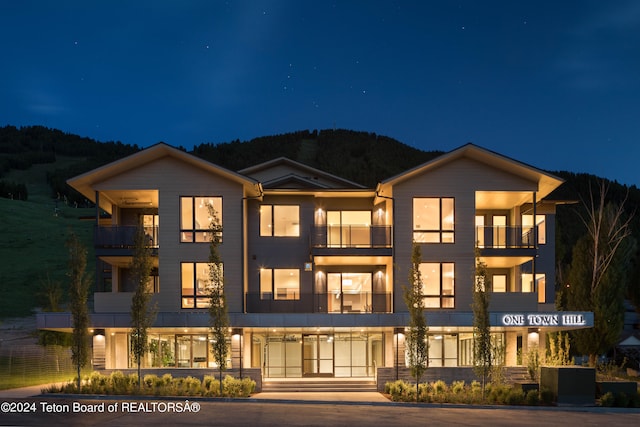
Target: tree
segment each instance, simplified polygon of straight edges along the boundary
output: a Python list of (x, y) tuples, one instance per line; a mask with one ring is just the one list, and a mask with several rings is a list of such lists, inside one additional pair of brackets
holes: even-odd
[(72, 362), (75, 366), (77, 370), (77, 388), (79, 393), (81, 388), (81, 369), (87, 364), (89, 357), (88, 335), (89, 319), (88, 308), (87, 304), (89, 287), (90, 280), (86, 273), (86, 264), (87, 250), (72, 231), (67, 240), (66, 245), (69, 253), (68, 270), (67, 275), (70, 281), (69, 291), (70, 303), (70, 308), (73, 326), (72, 339)]
[(493, 368), (492, 342), (491, 338), (489, 309), (490, 295), (488, 289), (491, 284), (488, 277), (486, 264), (481, 260), (478, 249), (476, 249), (476, 264), (473, 291), (473, 301), (472, 306), (474, 317), (473, 323), (474, 337), (474, 370), (478, 376), (482, 379), (482, 390), (484, 395), (485, 386), (489, 379)]
[(631, 235), (630, 224), (632, 216), (625, 216), (624, 205), (626, 198), (620, 204), (606, 203), (608, 187), (601, 183), (599, 189), (599, 196), (596, 200), (591, 190), (589, 204), (585, 203), (586, 213), (581, 218), (588, 232), (576, 242), (565, 291), (567, 309), (581, 311), (594, 311), (594, 328), (572, 331), (573, 340), (579, 352), (589, 355), (590, 366), (596, 365), (597, 357), (611, 349), (618, 339), (624, 323), (624, 297), (631, 271), (631, 265), (636, 243)]
[(427, 335), (428, 329), (424, 310), (423, 283), (420, 270), (420, 264), (422, 259), (420, 245), (414, 242), (412, 252), (411, 266), (409, 276), (409, 286), (404, 286), (404, 300), (407, 306), (410, 317), (410, 322), (406, 337), (408, 361), (412, 376), (416, 379), (416, 402), (419, 398), (419, 385), (420, 379), (428, 367), (428, 352), (429, 348)]
[(131, 265), (131, 275), (135, 285), (135, 290), (131, 302), (131, 352), (137, 365), (138, 381), (138, 388), (140, 388), (142, 383), (141, 372), (141, 365), (142, 359), (148, 350), (148, 329), (152, 325), (156, 315), (155, 309), (150, 306), (151, 295), (148, 290), (149, 277), (153, 266), (153, 262), (150, 249), (148, 245), (149, 239), (145, 232), (145, 228), (141, 225), (137, 227), (134, 239), (133, 255)]
[(212, 349), (214, 360), (218, 366), (219, 370), (220, 394), (222, 395), (223, 390), (222, 373), (226, 368), (226, 363), (228, 352), (227, 342), (229, 323), (224, 287), (223, 268), (222, 259), (219, 252), (219, 247), (221, 243), (222, 229), (217, 213), (212, 205), (208, 205), (210, 220), (209, 230), (210, 232), (210, 249), (208, 262), (209, 272), (209, 279), (208, 288), (210, 300), (209, 313), (213, 339)]

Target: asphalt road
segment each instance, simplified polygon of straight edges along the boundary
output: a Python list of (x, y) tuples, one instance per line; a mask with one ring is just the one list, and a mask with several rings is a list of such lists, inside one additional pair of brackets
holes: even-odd
[(432, 426), (446, 425), (469, 426), (543, 426), (547, 425), (612, 426), (640, 426), (640, 409), (600, 408), (466, 407), (443, 407), (432, 405), (419, 405), (387, 403), (282, 401), (274, 400), (236, 400), (232, 401), (142, 400), (114, 399), (80, 400), (40, 397), (19, 399), (1, 399), (0, 425), (27, 426), (124, 426), (156, 425), (199, 426), (203, 425), (224, 426), (346, 426), (350, 427), (391, 425)]

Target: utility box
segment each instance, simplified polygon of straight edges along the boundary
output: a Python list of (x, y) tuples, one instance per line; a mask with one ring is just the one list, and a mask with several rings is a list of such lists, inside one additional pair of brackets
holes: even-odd
[(551, 366), (551, 367), (540, 367), (540, 385), (541, 389), (545, 388), (549, 390), (553, 393), (555, 402), (560, 405), (595, 405), (596, 383), (596, 375), (595, 368), (572, 366)]

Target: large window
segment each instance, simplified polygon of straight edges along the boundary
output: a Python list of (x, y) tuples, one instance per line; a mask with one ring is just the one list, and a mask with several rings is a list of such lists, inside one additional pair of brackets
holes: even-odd
[(527, 273), (522, 273), (522, 292), (527, 293), (538, 292), (538, 303), (545, 303), (546, 297), (545, 291), (546, 283), (546, 274), (536, 274), (536, 279), (534, 285), (533, 278), (533, 274)]
[(328, 273), (328, 287), (327, 291), (328, 295), (328, 312), (333, 313), (372, 312), (372, 307), (371, 293), (372, 289), (372, 273)]
[(426, 308), (454, 308), (454, 304), (455, 292), (454, 263), (439, 263), (428, 262), (420, 264), (420, 271), (423, 283), (423, 294)]
[[(533, 215), (524, 214), (526, 215), (522, 215), (522, 227), (523, 241), (526, 243), (533, 243)], [(546, 226), (545, 215), (536, 215), (536, 223), (538, 235), (538, 244), (546, 244)]]
[(261, 299), (266, 300), (270, 299), (281, 300), (300, 300), (300, 273), (299, 269), (270, 269), (262, 268), (260, 271), (260, 291)]
[(298, 237), (300, 233), (299, 206), (295, 205), (262, 205), (260, 208), (260, 236), (291, 237)]
[(329, 211), (327, 214), (327, 243), (328, 247), (370, 247), (371, 243), (371, 211)]
[(413, 198), (413, 240), (420, 243), (454, 243), (454, 198)]
[(180, 217), (180, 238), (181, 242), (211, 242), (211, 236), (209, 228), (214, 218), (210, 215), (209, 206), (212, 206), (215, 214), (215, 219), (219, 225), (222, 225), (222, 197), (180, 197), (181, 208)]
[(209, 285), (209, 263), (181, 263), (181, 308), (207, 308), (210, 306)]

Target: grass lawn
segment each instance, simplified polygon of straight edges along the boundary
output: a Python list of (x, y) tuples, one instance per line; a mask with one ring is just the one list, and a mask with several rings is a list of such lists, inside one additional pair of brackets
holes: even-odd
[(36, 165), (26, 171), (12, 171), (3, 180), (26, 183), (30, 200), (22, 201), (0, 198), (0, 287), (0, 318), (28, 316), (33, 308), (40, 306), (39, 291), (44, 281), (57, 281), (65, 288), (67, 264), (67, 254), (65, 243), (69, 232), (73, 230), (85, 244), (88, 250), (87, 263), (87, 271), (92, 274), (95, 267), (93, 262), (92, 239), (93, 221), (80, 221), (80, 216), (90, 216), (95, 214), (95, 209), (77, 209), (54, 199), (46, 182), (46, 170), (62, 166), (72, 160), (64, 158), (60, 163), (45, 165)]

